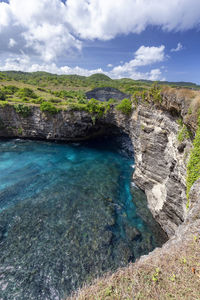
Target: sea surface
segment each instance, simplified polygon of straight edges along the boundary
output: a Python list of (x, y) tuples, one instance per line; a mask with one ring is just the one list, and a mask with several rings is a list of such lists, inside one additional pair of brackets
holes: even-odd
[(163, 244), (166, 240), (166, 236), (154, 219), (147, 208), (146, 197), (131, 181), (134, 170), (134, 160), (133, 153), (126, 150), (129, 141), (125, 139), (114, 139), (108, 138), (88, 142), (63, 144), (39, 141), (19, 140), (0, 140), (0, 299), (5, 300), (61, 300), (77, 288), (108, 271), (112, 271), (133, 261), (140, 256)]

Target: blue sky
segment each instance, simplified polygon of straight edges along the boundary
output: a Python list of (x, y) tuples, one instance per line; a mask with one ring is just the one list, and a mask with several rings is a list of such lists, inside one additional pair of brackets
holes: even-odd
[(57, 0), (11, 0), (9, 1), (0, 1), (0, 70), (12, 70), (33, 71), (42, 70), (60, 74), (78, 74), (87, 76), (97, 72), (102, 72), (113, 78), (129, 77), (135, 79), (167, 80), (172, 81), (192, 81), (200, 84), (200, 78), (199, 74), (200, 66), (200, 0), (139, 0), (87, 0), (69, 0), (65, 1)]

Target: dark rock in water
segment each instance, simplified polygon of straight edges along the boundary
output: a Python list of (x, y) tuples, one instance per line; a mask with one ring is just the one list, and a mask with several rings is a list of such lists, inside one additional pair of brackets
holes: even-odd
[(125, 98), (130, 98), (130, 95), (128, 95), (122, 92), (117, 89), (109, 87), (106, 87), (102, 88), (96, 88), (86, 93), (86, 97), (89, 99), (93, 98), (100, 101), (107, 101), (112, 98), (117, 100), (121, 100)]
[(135, 241), (134, 240), (136, 241), (142, 238), (141, 233), (134, 227), (129, 226), (127, 225), (125, 229), (127, 239), (131, 241)]

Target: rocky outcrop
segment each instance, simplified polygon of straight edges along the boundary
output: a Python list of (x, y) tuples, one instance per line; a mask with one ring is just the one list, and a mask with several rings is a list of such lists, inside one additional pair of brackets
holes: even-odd
[(89, 99), (93, 98), (98, 100), (101, 101), (107, 101), (112, 98), (112, 99), (121, 100), (125, 98), (130, 98), (130, 95), (128, 95), (122, 92), (117, 89), (109, 87), (105, 87), (103, 88), (96, 88), (91, 91), (90, 91), (86, 93), (86, 97)]
[[(131, 116), (126, 116), (113, 108), (103, 117), (94, 119), (86, 112), (62, 111), (54, 115), (47, 113), (42, 113), (37, 106), (32, 107), (32, 113), (27, 117), (22, 116), (16, 112), (13, 106), (6, 106), (0, 109), (0, 137), (17, 137), (69, 141), (80, 140), (92, 137), (96, 135), (123, 132), (127, 133), (131, 139), (134, 148), (135, 158), (135, 170), (133, 179), (140, 188), (145, 191), (148, 201), (148, 205), (154, 217), (169, 236), (173, 235), (178, 226), (184, 222), (187, 216), (185, 187), (186, 167), (187, 156), (191, 147), (191, 142), (188, 141), (181, 145), (177, 140), (178, 128), (177, 119), (182, 112), (182, 106), (177, 104), (176, 109), (174, 108), (175, 104), (167, 102), (166, 96), (163, 103), (167, 103), (166, 105), (156, 106), (152, 103), (148, 104), (141, 104), (134, 108)], [(176, 113), (172, 113), (175, 109)]]

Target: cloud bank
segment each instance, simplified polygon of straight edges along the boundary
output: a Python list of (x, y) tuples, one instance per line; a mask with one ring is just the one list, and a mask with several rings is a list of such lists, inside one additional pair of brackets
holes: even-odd
[[(97, 39), (102, 40), (110, 40), (121, 34), (137, 33), (138, 34), (145, 30), (149, 25), (158, 26), (166, 31), (182, 31), (194, 28), (199, 28), (200, 20), (200, 0), (175, 0), (171, 1), (167, 0), (117, 0), (68, 0), (64, 3), (59, 0), (10, 0), (8, 3), (0, 2), (0, 64), (5, 70), (9, 66), (15, 68), (21, 67), (21, 69), (25, 68), (25, 61), (29, 60), (29, 64), (28, 69), (44, 66), (49, 67), (58, 65), (60, 57), (69, 57), (74, 53), (80, 53), (83, 46), (84, 41)], [(164, 46), (159, 47), (140, 47), (137, 51), (133, 60), (122, 65), (117, 66), (110, 70), (109, 74), (116, 77), (126, 74), (129, 76), (135, 76), (140, 75), (152, 77), (156, 77), (159, 73), (158, 69), (154, 69), (147, 74), (136, 72), (139, 67), (152, 64), (163, 60), (163, 55)], [(175, 52), (180, 51), (182, 45), (178, 44), (177, 48), (171, 50)], [(157, 59), (154, 58), (149, 51), (156, 52)], [(66, 72), (78, 70), (64, 67)], [(84, 69), (79, 68), (80, 74)], [(85, 70), (86, 74), (91, 71)]]
[(200, 0), (175, 0), (171, 1), (167, 0), (125, 0), (75, 0), (67, 0), (67, 17), (73, 28), (75, 33), (84, 39), (95, 39), (95, 38), (107, 40), (113, 38), (118, 34), (140, 33), (150, 25), (156, 26), (160, 26), (163, 30), (172, 31), (172, 30), (179, 31), (187, 30), (199, 26), (200, 20)]
[[(85, 76), (89, 76), (96, 73), (103, 73), (113, 78), (117, 78), (128, 77), (136, 79), (160, 80), (165, 79), (161, 77), (162, 74), (160, 69), (152, 69), (151, 71), (143, 73), (138, 71), (138, 67), (150, 66), (155, 63), (161, 62), (165, 60), (165, 55), (164, 51), (165, 49), (164, 45), (157, 47), (149, 47), (141, 46), (134, 54), (134, 58), (128, 62), (118, 66), (114, 67), (109, 71), (106, 71), (100, 68), (91, 70), (81, 68), (77, 66), (73, 68), (67, 66), (57, 67), (55, 63), (37, 64), (31, 64), (29, 56), (23, 55), (19, 58), (7, 58), (4, 65), (0, 65), (0, 70), (17, 70), (33, 72), (38, 71), (44, 71), (52, 73), (61, 74), (76, 74)], [(112, 66), (110, 63), (110, 69)]]

